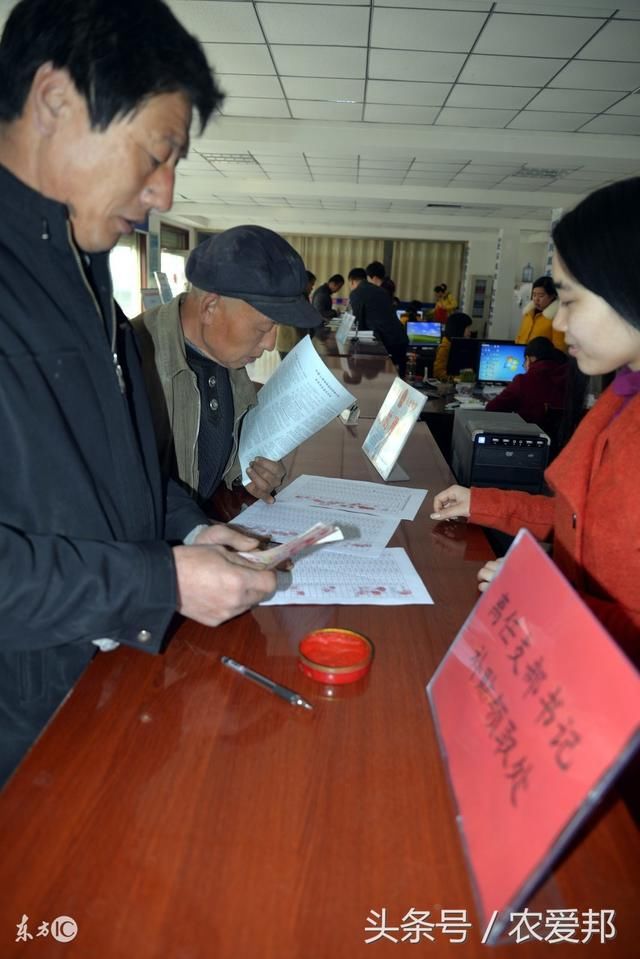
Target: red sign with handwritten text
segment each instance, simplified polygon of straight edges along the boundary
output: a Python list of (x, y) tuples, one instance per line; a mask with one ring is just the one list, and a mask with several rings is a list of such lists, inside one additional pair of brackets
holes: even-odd
[[(479, 601), (428, 686), (427, 690), (460, 817), (460, 826), (483, 919), (519, 907), (629, 755), (640, 737), (640, 675), (530, 534), (520, 531), (500, 572)], [(501, 923), (497, 921), (493, 938), (498, 936)]]

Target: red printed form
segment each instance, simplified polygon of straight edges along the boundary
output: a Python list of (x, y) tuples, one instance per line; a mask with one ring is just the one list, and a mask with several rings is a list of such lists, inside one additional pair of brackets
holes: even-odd
[(427, 691), (460, 817), (459, 823), (484, 923), (498, 910), (502, 913), (489, 940), (495, 941), (508, 917), (503, 914), (520, 906), (631, 753), (640, 736), (640, 675), (529, 533), (520, 531), (500, 572), (478, 602), (428, 686)]

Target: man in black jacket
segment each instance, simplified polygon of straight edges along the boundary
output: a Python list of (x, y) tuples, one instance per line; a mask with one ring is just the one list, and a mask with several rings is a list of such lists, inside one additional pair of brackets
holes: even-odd
[(360, 330), (373, 330), (398, 368), (399, 375), (404, 376), (406, 361), (406, 353), (409, 344), (405, 328), (401, 324), (393, 307), (391, 296), (382, 286), (385, 275), (384, 265), (377, 260), (366, 266), (366, 279), (361, 279), (361, 269), (352, 270), (349, 275), (351, 288), (350, 304)]
[(332, 305), (332, 294), (336, 293), (341, 289), (344, 284), (344, 280), (343, 276), (339, 274), (335, 274), (328, 279), (326, 283), (322, 284), (314, 291), (311, 302), (314, 308), (326, 319), (334, 318), (337, 314)]
[(164, 211), (171, 205), (176, 163), (186, 153), (193, 106), (203, 127), (220, 99), (200, 44), (184, 30), (161, 0), (22, 0), (10, 15), (0, 43), (0, 547), (3, 563), (0, 591), (0, 783), (9, 774), (96, 651), (120, 643), (158, 652), (175, 610), (208, 625), (217, 625), (264, 598), (276, 587), (273, 573), (256, 571), (224, 548), (251, 549), (256, 542), (219, 526), (210, 527), (192, 500), (178, 486), (163, 486), (137, 350), (130, 325), (113, 304), (107, 251), (152, 210)]

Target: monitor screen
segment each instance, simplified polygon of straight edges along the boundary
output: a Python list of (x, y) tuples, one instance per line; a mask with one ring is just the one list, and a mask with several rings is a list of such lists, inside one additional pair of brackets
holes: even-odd
[(437, 322), (417, 321), (408, 321), (406, 327), (408, 337), (410, 345), (439, 345), (441, 338), (441, 324)]
[(480, 343), (480, 353), (478, 371), (478, 380), (485, 382), (508, 383), (517, 375), (525, 372), (524, 362), (525, 344), (508, 344), (486, 341)]

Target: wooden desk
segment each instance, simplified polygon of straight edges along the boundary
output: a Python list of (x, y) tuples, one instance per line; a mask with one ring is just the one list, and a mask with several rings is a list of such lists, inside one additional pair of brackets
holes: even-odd
[(323, 361), (336, 377), (356, 399), (360, 408), (361, 417), (367, 419), (375, 418), (386, 395), (397, 374), (397, 370), (390, 358), (386, 356), (353, 356), (347, 357), (323, 356)]
[(379, 356), (384, 357), (388, 355), (386, 349), (382, 343), (376, 339), (364, 338), (354, 340), (348, 339), (343, 347), (339, 349), (334, 332), (326, 328), (321, 328), (315, 335), (316, 346), (323, 355), (330, 356)]
[[(97, 657), (0, 797), (0, 952), (3, 958), (31, 956), (71, 959), (342, 959), (412, 954), (410, 942), (364, 944), (370, 911), (386, 908), (389, 924), (398, 925), (409, 910), (466, 909), (472, 926), (467, 943), (453, 945), (443, 936), (414, 945), (421, 955), (526, 959), (548, 954), (540, 943), (512, 945), (492, 953), (482, 946), (453, 808), (423, 688), (476, 599), (475, 572), (489, 551), (479, 530), (462, 526), (437, 527), (428, 518), (433, 492), (449, 481), (447, 467), (420, 423), (402, 456), (415, 486), (423, 479), (431, 491), (414, 523), (402, 523), (393, 542), (406, 547), (437, 603), (431, 607), (282, 607), (257, 609), (216, 630), (185, 622), (163, 656), (152, 657), (124, 648)], [(544, 890), (544, 907), (616, 908), (618, 939), (604, 945), (554, 945), (554, 956), (631, 957), (636, 947), (639, 840), (624, 806), (614, 800), (564, 861)], [(303, 678), (296, 666), (297, 642), (310, 628), (340, 624), (364, 631), (375, 642), (376, 654), (370, 676), (351, 687), (328, 689)], [(363, 433), (334, 423), (294, 455), (292, 471), (376, 479), (359, 450)], [(296, 709), (224, 669), (218, 661), (224, 652), (294, 688), (314, 703), (313, 713)], [(39, 923), (70, 915), (79, 925), (79, 937), (66, 944), (35, 936)], [(33, 942), (13, 942), (23, 914), (28, 916)]]

